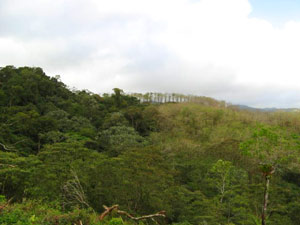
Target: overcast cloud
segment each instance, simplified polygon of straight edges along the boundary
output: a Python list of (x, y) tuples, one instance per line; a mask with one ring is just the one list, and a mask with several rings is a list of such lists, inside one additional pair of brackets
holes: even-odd
[(289, 21), (279, 28), (265, 20), (251, 16), (252, 7), (247, 0), (99, 0), (0, 0), (0, 65), (31, 66), (41, 66), (49, 76), (53, 76), (57, 74), (61, 75), (62, 81), (71, 87), (90, 90), (97, 93), (110, 92), (112, 88), (119, 87), (129, 92), (136, 91), (145, 92), (149, 91), (174, 92), (209, 96), (230, 102), (259, 107), (300, 107), (300, 22)]

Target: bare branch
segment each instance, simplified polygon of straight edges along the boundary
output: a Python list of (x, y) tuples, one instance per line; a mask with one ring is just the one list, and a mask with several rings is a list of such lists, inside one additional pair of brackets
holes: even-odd
[(26, 141), (26, 139), (21, 139), (23, 140), (20, 140), (14, 143), (15, 144), (10, 144), (10, 146), (4, 144), (0, 142), (0, 146), (2, 146), (2, 147), (5, 151), (14, 152), (18, 152), (16, 148), (15, 147), (16, 144)]
[(78, 177), (75, 171), (71, 170), (72, 176), (73, 174), (73, 179), (66, 182), (65, 185), (61, 188), (63, 188), (64, 194), (68, 202), (65, 203), (69, 204), (74, 203), (79, 203), (86, 206), (86, 207), (91, 208), (89, 204), (87, 203), (86, 196), (80, 182)]
[(3, 148), (4, 150), (9, 151), (11, 150), (6, 146), (4, 144), (0, 143), (0, 144)]
[(23, 139), (21, 140), (16, 142), (12, 145), (15, 145), (19, 143), (23, 142), (27, 139)]
[(110, 207), (108, 207), (104, 205), (103, 208), (104, 206), (105, 211), (100, 215), (99, 219), (102, 220), (109, 214), (113, 211), (114, 211), (118, 214), (123, 215), (133, 220), (137, 221), (146, 219), (150, 219), (154, 220), (155, 217), (166, 217), (166, 213), (165, 211), (161, 211), (157, 213), (148, 215), (141, 216), (139, 217), (135, 217), (128, 213), (129, 212), (119, 210), (118, 207), (119, 207), (118, 205), (114, 205)]
[(0, 162), (0, 166), (1, 166), (5, 167), (3, 166), (14, 168), (16, 167), (16, 165), (6, 164), (1, 164)]
[(13, 198), (9, 199), (4, 205), (0, 205), (0, 213), (9, 205)]
[(9, 146), (2, 144), (4, 143), (0, 143), (0, 147), (1, 145), (2, 147), (5, 151), (16, 152), (17, 152), (15, 148), (13, 147), (7, 147)]
[(118, 209), (119, 206), (118, 205), (114, 205), (110, 207), (108, 207), (104, 205), (103, 208), (104, 206), (105, 211), (100, 215), (99, 219), (102, 220), (115, 209)]

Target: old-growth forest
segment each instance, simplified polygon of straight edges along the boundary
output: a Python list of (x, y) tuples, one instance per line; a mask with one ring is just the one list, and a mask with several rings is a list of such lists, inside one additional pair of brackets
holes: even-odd
[(211, 98), (158, 93), (134, 94), (127, 94), (118, 88), (114, 88), (112, 94), (98, 94), (85, 90), (70, 89), (58, 77), (49, 77), (39, 68), (6, 66), (0, 69), (0, 225), (18, 224), (27, 225), (39, 224), (43, 225), (62, 224), (93, 225), (102, 224), (119, 225), (123, 224), (232, 225), (300, 225), (300, 112), (264, 112), (242, 110)]

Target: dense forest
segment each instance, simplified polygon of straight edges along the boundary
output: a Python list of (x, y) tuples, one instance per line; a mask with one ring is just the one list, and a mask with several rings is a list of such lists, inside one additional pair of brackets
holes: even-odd
[[(300, 225), (300, 112), (254, 112), (231, 107), (222, 102), (206, 97), (154, 94), (138, 95), (127, 95), (121, 89), (115, 88), (112, 94), (97, 95), (86, 90), (71, 90), (58, 77), (49, 77), (39, 68), (5, 66), (0, 71), (0, 225), (19, 224), (25, 225), (42, 224), (70, 224), (84, 225), (108, 224), (112, 225), (131, 224), (147, 224), (256, 225), (260, 224), (277, 225)], [(138, 218), (146, 215), (150, 217)]]

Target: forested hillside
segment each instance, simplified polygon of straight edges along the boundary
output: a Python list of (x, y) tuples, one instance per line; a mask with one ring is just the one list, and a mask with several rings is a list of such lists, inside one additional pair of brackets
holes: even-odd
[(136, 221), (141, 224), (158, 224), (245, 225), (267, 224), (272, 225), (300, 225), (300, 220), (300, 112), (253, 112), (227, 107), (225, 103), (206, 97), (191, 98), (198, 100), (173, 102), (172, 96), (168, 95), (161, 101), (155, 101), (147, 95), (146, 100), (141, 101), (136, 97), (125, 94), (121, 89), (115, 88), (113, 94), (97, 95), (86, 90), (80, 91), (69, 90), (59, 77), (49, 77), (39, 68), (8, 66), (0, 69), (0, 224), (8, 225), (13, 224), (117, 224), (136, 223), (135, 220), (114, 210), (100, 221), (100, 215), (104, 212), (103, 204), (109, 207), (118, 204), (118, 209), (135, 216), (152, 215), (160, 211), (160, 216)]

